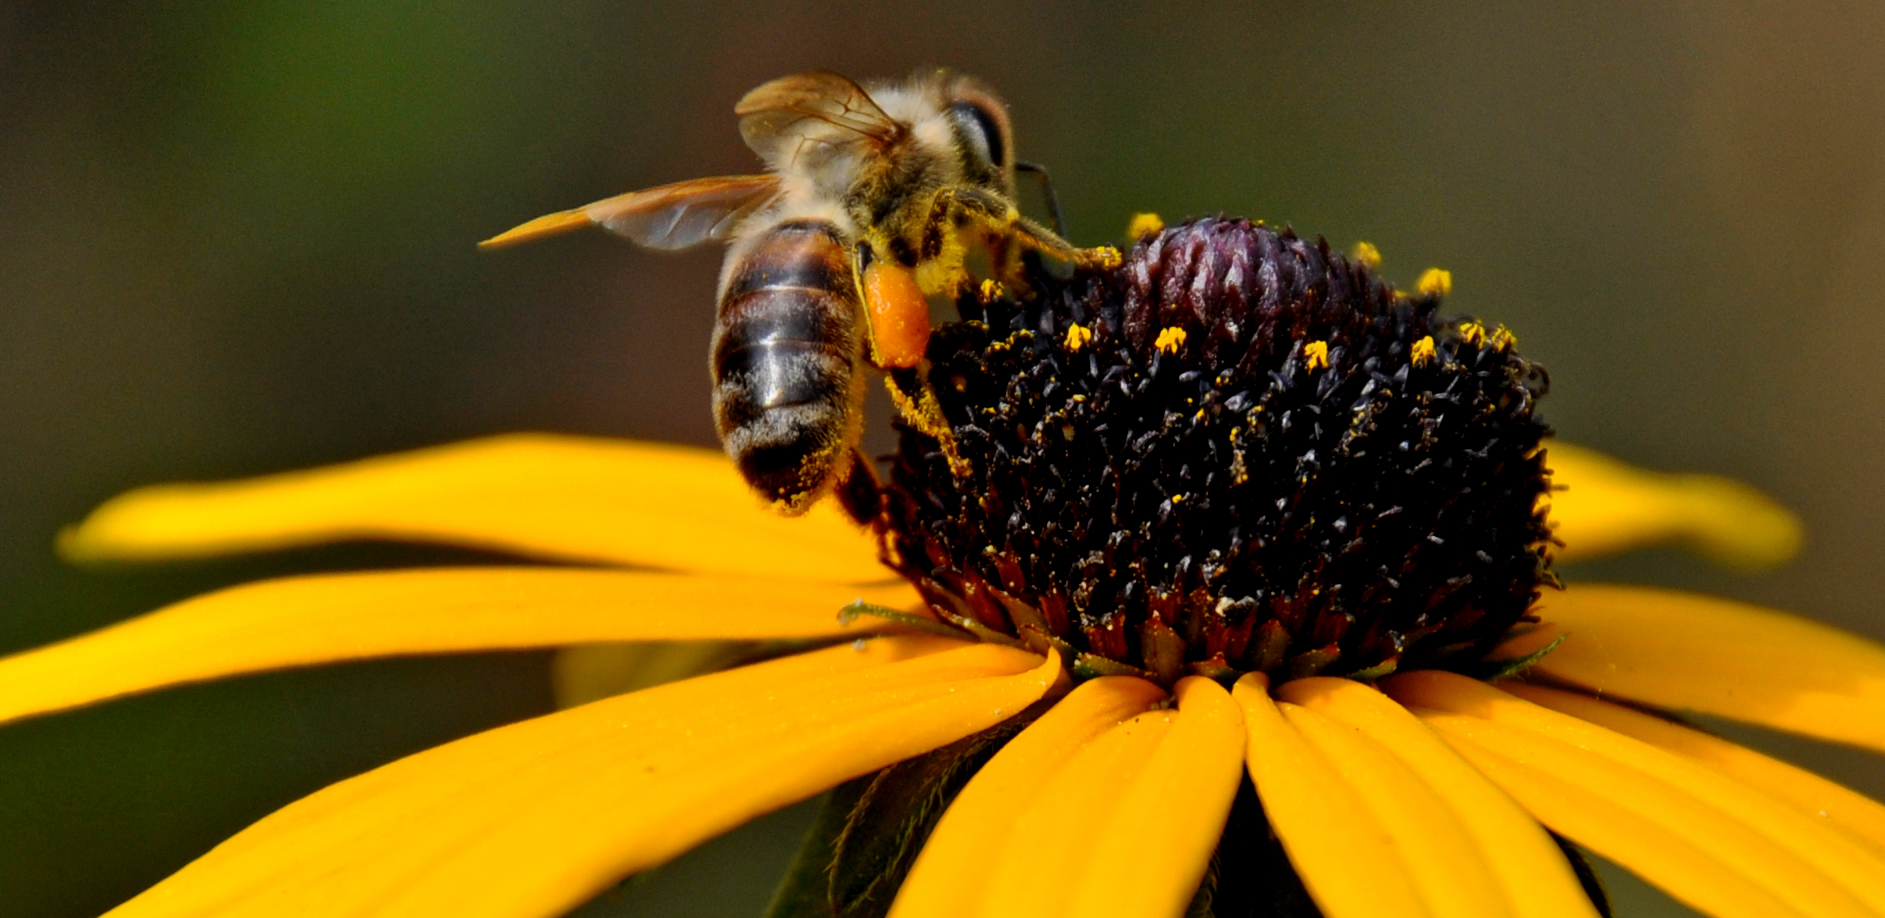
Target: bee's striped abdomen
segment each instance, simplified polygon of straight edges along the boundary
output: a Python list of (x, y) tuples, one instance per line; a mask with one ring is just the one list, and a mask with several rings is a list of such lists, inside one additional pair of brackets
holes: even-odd
[(859, 405), (862, 395), (857, 290), (850, 254), (834, 227), (821, 221), (794, 221), (768, 229), (733, 269), (721, 298), (711, 352), (716, 426), (724, 445), (750, 484), (788, 512), (801, 512), (845, 472), (859, 429)]

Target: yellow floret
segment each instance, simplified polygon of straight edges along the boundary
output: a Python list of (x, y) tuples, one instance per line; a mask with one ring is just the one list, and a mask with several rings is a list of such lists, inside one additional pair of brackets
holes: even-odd
[(1306, 344), (1303, 349), (1304, 366), (1306, 373), (1329, 367), (1328, 355), (1329, 347), (1326, 341), (1313, 341)]
[(1504, 351), (1517, 346), (1517, 338), (1505, 326), (1500, 325), (1489, 335), (1488, 342), (1490, 347), (1498, 351)]
[(1412, 345), (1410, 351), (1410, 360), (1413, 366), (1421, 367), (1433, 362), (1437, 357), (1437, 350), (1434, 340), (1431, 336), (1423, 336)]
[(1377, 247), (1371, 243), (1364, 241), (1359, 241), (1354, 246), (1351, 252), (1352, 259), (1371, 270), (1378, 269), (1382, 261), (1381, 255)]
[(1474, 346), (1482, 346), (1486, 342), (1487, 334), (1483, 325), (1476, 321), (1470, 321), (1460, 326), (1459, 330), (1461, 338), (1467, 343)]
[(1069, 326), (1063, 344), (1069, 351), (1078, 352), (1093, 338), (1093, 332), (1089, 329), (1076, 323)]
[(1148, 212), (1135, 214), (1130, 220), (1127, 228), (1126, 237), (1135, 240), (1161, 232), (1165, 225), (1159, 214)]
[(1182, 346), (1186, 340), (1187, 334), (1184, 329), (1177, 327), (1168, 327), (1160, 332), (1155, 341), (1155, 347), (1165, 353), (1176, 353)]
[(1421, 275), (1416, 284), (1416, 288), (1420, 294), (1445, 296), (1450, 294), (1452, 284), (1450, 271), (1439, 268), (1430, 268)]

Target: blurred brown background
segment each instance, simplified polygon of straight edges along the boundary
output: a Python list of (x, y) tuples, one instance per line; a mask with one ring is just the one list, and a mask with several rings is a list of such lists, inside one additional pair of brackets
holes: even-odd
[[(1131, 212), (1247, 214), (1383, 250), (1386, 274), (1405, 285), (1430, 264), (1455, 272), (1454, 307), (1511, 325), (1555, 380), (1546, 412), (1564, 436), (1648, 465), (1729, 473), (1768, 489), (1804, 514), (1811, 539), (1802, 560), (1766, 577), (1733, 576), (1663, 552), (1566, 573), (1697, 588), (1773, 604), (1885, 638), (1885, 490), (1883, 486), (1885, 308), (1885, 6), (1867, 3), (1144, 4), (695, 4), (349, 1), (323, 4), (15, 2), (0, 8), (0, 651), (34, 646), (233, 581), (300, 570), (490, 559), (464, 552), (357, 546), (157, 569), (69, 570), (51, 557), (50, 534), (111, 494), (142, 482), (248, 475), (514, 429), (541, 429), (712, 444), (704, 358), (718, 252), (654, 256), (596, 234), (481, 255), (471, 243), (528, 217), (645, 185), (753, 167), (729, 111), (735, 98), (764, 79), (812, 66), (877, 76), (942, 62), (985, 77), (1012, 103), (1022, 154), (1051, 166), (1077, 243), (1115, 240)], [(543, 653), (360, 664), (191, 688), (0, 729), (0, 911), (12, 916), (89, 916), (117, 903), (262, 814), (321, 785), (434, 743), (548, 708)], [(608, 894), (585, 915), (757, 914), (806, 817), (801, 806)], [(1874, 795), (1885, 794), (1882, 760), (1800, 742), (1756, 738)], [(1626, 880), (1623, 914), (1681, 914)]]

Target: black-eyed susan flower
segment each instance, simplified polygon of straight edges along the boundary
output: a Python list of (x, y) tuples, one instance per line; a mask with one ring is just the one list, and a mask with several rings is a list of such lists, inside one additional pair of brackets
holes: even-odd
[(1121, 267), (1051, 281), (1025, 303), (981, 293), (932, 341), (930, 378), (969, 476), (958, 474), (934, 437), (907, 429), (882, 486), (852, 502), (869, 533), (827, 508), (795, 521), (765, 516), (724, 459), (689, 449), (538, 436), (506, 437), (240, 483), (153, 487), (113, 500), (61, 539), (73, 558), (171, 558), (356, 537), (429, 539), (596, 565), (374, 572), (270, 580), (206, 595), (90, 635), (0, 661), (0, 719), (25, 717), (182, 682), (367, 656), (624, 641), (761, 639), (802, 643), (798, 652), (604, 699), (446, 744), (329, 787), (258, 822), (119, 909), (115, 915), (553, 915), (750, 817), (842, 784), (781, 898), (780, 913), (1163, 916), (1256, 914), (1297, 897), (1329, 916), (1591, 916), (1597, 909), (1554, 833), (1608, 857), (1710, 915), (1885, 915), (1885, 807), (1819, 777), (1686, 726), (1666, 712), (1702, 712), (1885, 751), (1885, 648), (1784, 614), (1699, 596), (1617, 586), (1554, 587), (1548, 561), (1681, 540), (1727, 561), (1755, 565), (1787, 556), (1798, 541), (1793, 519), (1747, 489), (1710, 477), (1653, 475), (1550, 441), (1533, 411), (1544, 380), (1501, 333), (1436, 318), (1437, 290), (1403, 297), (1325, 247), (1234, 221), (1148, 232)]

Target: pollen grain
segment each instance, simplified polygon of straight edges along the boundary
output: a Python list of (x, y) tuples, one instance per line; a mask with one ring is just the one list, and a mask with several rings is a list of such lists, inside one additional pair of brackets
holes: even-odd
[(1351, 258), (1371, 270), (1375, 270), (1379, 268), (1382, 262), (1381, 254), (1376, 246), (1366, 241), (1359, 241), (1354, 246), (1351, 252)]
[(1420, 294), (1427, 296), (1445, 296), (1450, 295), (1452, 287), (1451, 272), (1437, 267), (1427, 269), (1417, 281), (1416, 288)]
[(1304, 371), (1312, 373), (1319, 369), (1325, 369), (1329, 367), (1329, 347), (1327, 341), (1313, 341), (1306, 344), (1303, 349)]

